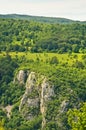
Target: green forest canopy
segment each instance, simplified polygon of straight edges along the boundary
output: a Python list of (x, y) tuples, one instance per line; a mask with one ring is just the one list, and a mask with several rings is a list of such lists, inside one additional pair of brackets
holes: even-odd
[(86, 52), (86, 25), (84, 24), (75, 23), (73, 24), (55, 24), (43, 23), (31, 21), (22, 20), (6, 19), (0, 19), (0, 51), (18, 51), (23, 52), (21, 51), (39, 52), (44, 52), (42, 51), (51, 52), (59, 52), (57, 53), (73, 52), (77, 53), (80, 52)]

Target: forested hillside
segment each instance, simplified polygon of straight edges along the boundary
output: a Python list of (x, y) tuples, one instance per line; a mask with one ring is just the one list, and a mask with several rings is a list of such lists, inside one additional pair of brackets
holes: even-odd
[(68, 24), (75, 22), (81, 22), (79, 21), (74, 21), (69, 19), (63, 18), (58, 18), (60, 17), (56, 18), (54, 17), (50, 17), (36, 16), (27, 15), (13, 14), (9, 14), (5, 15), (0, 15), (0, 18), (9, 19), (16, 19), (25, 20), (38, 22), (45, 23), (55, 23), (53, 24), (58, 23), (65, 24), (70, 23)]
[(85, 52), (86, 50), (86, 25), (78, 24), (77, 23), (75, 24), (61, 25), (63, 24), (51, 24), (41, 23), (30, 21), (20, 20), (4, 19), (0, 19), (0, 50), (3, 51), (18, 51), (23, 52), (21, 51), (39, 52), (44, 52), (42, 51), (51, 52), (56, 52), (60, 53), (71, 52), (77, 52), (75, 53), (81, 52)]
[(0, 130), (86, 130), (86, 25), (77, 23), (67, 24), (57, 24), (43, 23), (31, 21), (14, 19), (2, 19), (1, 17), (0, 22)]

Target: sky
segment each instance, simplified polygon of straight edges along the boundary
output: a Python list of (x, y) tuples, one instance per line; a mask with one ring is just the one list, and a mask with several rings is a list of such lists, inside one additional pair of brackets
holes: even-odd
[(86, 0), (0, 0), (0, 14), (24, 14), (38, 16), (42, 16), (55, 17), (59, 17), (71, 19), (76, 20), (86, 21)]

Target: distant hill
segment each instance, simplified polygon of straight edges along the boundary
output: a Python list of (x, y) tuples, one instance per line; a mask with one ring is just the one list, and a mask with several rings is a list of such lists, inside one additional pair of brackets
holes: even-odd
[(60, 24), (44, 23), (33, 21), (23, 20), (17, 19), (0, 18), (0, 51), (5, 51), (7, 50), (12, 51), (16, 51), (20, 52), (24, 51), (37, 52), (56, 52), (61, 53), (72, 52), (76, 53), (81, 52), (86, 52), (86, 24), (80, 24), (75, 22), (71, 24)]
[(31, 20), (39, 22), (50, 23), (59, 23), (68, 24), (76, 22), (80, 22), (81, 21), (76, 21), (64, 18), (54, 17), (50, 17), (36, 16), (26, 15), (14, 14), (10, 14), (2, 15), (1, 13), (0, 18), (6, 18), (10, 19), (8, 18), (15, 19), (28, 20), (30, 21)]

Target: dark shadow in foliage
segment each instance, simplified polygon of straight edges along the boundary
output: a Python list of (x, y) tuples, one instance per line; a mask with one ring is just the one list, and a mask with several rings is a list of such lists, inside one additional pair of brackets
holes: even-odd
[(56, 56), (55, 56), (51, 58), (50, 63), (51, 64), (58, 64), (59, 62)]

